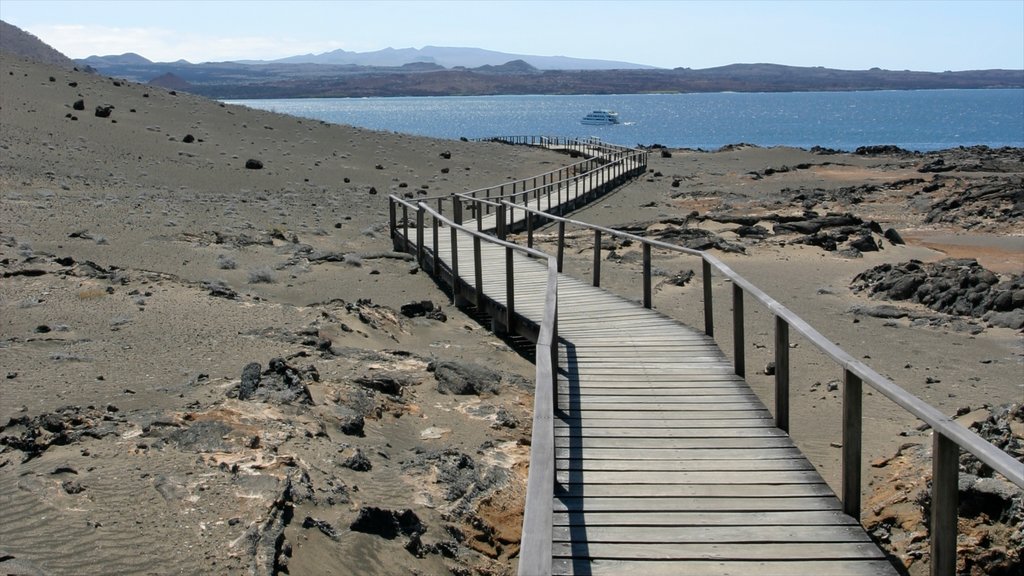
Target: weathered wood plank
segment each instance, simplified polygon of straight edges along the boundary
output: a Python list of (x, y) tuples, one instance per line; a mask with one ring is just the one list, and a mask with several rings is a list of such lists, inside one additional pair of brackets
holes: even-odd
[(553, 521), (555, 526), (629, 526), (633, 525), (654, 526), (697, 526), (712, 525), (735, 526), (777, 526), (790, 525), (805, 526), (828, 525), (858, 525), (856, 520), (840, 511), (835, 510), (815, 511), (786, 511), (710, 512), (659, 511), (637, 512), (598, 512), (590, 511), (583, 513), (558, 512), (553, 515)]
[(621, 448), (655, 450), (695, 448), (744, 448), (755, 450), (766, 448), (780, 448), (793, 446), (792, 442), (788, 437), (766, 438), (661, 438), (654, 439), (644, 438), (621, 439), (617, 438), (577, 438), (555, 437), (555, 448), (572, 448), (589, 450), (595, 448)]
[(841, 511), (841, 503), (833, 497), (751, 498), (679, 498), (663, 496), (650, 496), (639, 498), (614, 498), (610, 497), (594, 498), (577, 498), (573, 497), (555, 498), (553, 502), (553, 511), (558, 512), (579, 512), (584, 514), (592, 511), (621, 512), (661, 511), (706, 512), (785, 511), (819, 511), (828, 510)]
[[(683, 461), (702, 460), (726, 460), (730, 461), (772, 459), (803, 457), (796, 447), (790, 446), (781, 448), (766, 448), (755, 450), (744, 448), (729, 449), (725, 448), (667, 449), (658, 449), (638, 450), (631, 448), (592, 448), (587, 450), (585, 454), (585, 460), (679, 460)], [(568, 448), (556, 448), (555, 455), (557, 459), (569, 459), (571, 450)], [(573, 459), (584, 459), (581, 455)]]
[(635, 438), (656, 439), (679, 438), (774, 438), (786, 436), (784, 432), (774, 427), (744, 428), (613, 428), (590, 426), (583, 427), (555, 427), (555, 437), (610, 438)]
[(820, 543), (816, 542), (730, 543), (613, 543), (595, 542), (591, 540), (585, 543), (574, 543), (561, 542), (553, 543), (552, 550), (554, 558), (567, 558), (582, 556), (598, 559), (648, 560), (731, 560), (752, 561), (775, 560), (795, 561), (804, 560), (880, 560), (886, 558), (874, 543), (864, 542)]
[(578, 460), (560, 459), (556, 460), (556, 470), (617, 471), (647, 471), (651, 472), (670, 471), (712, 471), (733, 472), (798, 470), (807, 471), (814, 470), (813, 466), (804, 458), (783, 459), (706, 460), (682, 460), (599, 460), (583, 459)]
[[(565, 505), (571, 505), (574, 499), (586, 498), (593, 502), (600, 500), (611, 506), (617, 503), (625, 506), (624, 510), (639, 510), (638, 506), (649, 499), (661, 499), (682, 507), (666, 509), (687, 511), (686, 506), (715, 506), (728, 506), (722, 510), (841, 510), (838, 501), (826, 483), (822, 482), (817, 484), (737, 484), (623, 485), (601, 484), (586, 486), (578, 484), (556, 485), (557, 499), (563, 500)], [(658, 507), (648, 509), (658, 511)], [(782, 500), (793, 500), (788, 503)]]
[(560, 558), (552, 562), (553, 574), (558, 575), (584, 574), (593, 576), (628, 575), (659, 576), (729, 576), (746, 575), (769, 576), (873, 576), (894, 575), (895, 571), (887, 560), (852, 561), (846, 560), (796, 561), (743, 561), (695, 560), (689, 562), (646, 560), (619, 560), (599, 559), (587, 561)]
[(818, 483), (822, 477), (812, 470), (757, 471), (753, 474), (746, 471), (657, 471), (653, 470), (633, 471), (599, 470), (557, 470), (555, 477), (557, 482), (564, 484), (705, 484), (713, 483), (722, 484), (748, 484), (753, 482), (767, 484), (781, 484)]

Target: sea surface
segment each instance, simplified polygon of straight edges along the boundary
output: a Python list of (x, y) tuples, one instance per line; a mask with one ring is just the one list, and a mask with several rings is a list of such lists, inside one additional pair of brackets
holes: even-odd
[[(713, 150), (728, 144), (746, 143), (764, 146), (823, 147), (851, 151), (866, 145), (894, 145), (910, 150), (925, 151), (975, 145), (1024, 147), (1024, 89), (765, 93), (726, 93), (552, 96), (540, 95), (506, 96), (349, 98), (252, 100), (231, 100), (226, 102), (298, 116), (373, 129), (449, 139), (478, 138), (507, 135), (594, 136), (609, 142), (625, 145), (661, 144), (669, 147)], [(618, 111), (621, 124), (607, 126), (584, 126), (579, 119), (596, 108)]]

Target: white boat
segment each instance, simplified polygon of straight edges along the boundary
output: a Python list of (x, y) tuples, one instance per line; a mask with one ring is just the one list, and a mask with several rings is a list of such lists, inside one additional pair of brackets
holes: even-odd
[(596, 110), (589, 113), (581, 119), (581, 124), (588, 125), (602, 125), (619, 124), (618, 114), (616, 112), (608, 110)]

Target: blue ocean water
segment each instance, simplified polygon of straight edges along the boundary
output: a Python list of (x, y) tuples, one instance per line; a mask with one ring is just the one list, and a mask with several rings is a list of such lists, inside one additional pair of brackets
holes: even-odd
[[(764, 146), (824, 147), (850, 151), (865, 145), (894, 145), (911, 150), (924, 151), (975, 145), (1024, 147), (1024, 89), (989, 89), (979, 90), (873, 91), (848, 92), (655, 94), (633, 95), (422, 97), (250, 100), (232, 100), (227, 102), (303, 117), (373, 129), (450, 139), (516, 135), (595, 136), (620, 145), (659, 144), (676, 148), (716, 149), (727, 144), (746, 143)], [(584, 126), (578, 121), (594, 108), (617, 110), (622, 124), (607, 126)]]

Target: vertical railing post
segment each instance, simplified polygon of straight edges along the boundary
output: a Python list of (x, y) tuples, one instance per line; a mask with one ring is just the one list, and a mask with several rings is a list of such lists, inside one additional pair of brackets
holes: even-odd
[(505, 266), (506, 268), (506, 309), (505, 328), (508, 333), (513, 333), (514, 329), (514, 314), (515, 306), (514, 301), (515, 297), (514, 266), (514, 250), (510, 247), (506, 246), (505, 252), (506, 260)]
[(601, 271), (601, 231), (596, 229), (595, 228), (594, 235), (593, 271), (593, 286), (598, 287), (600, 286)]
[(410, 247), (409, 236), (409, 230), (408, 207), (404, 202), (402, 205), (402, 216), (403, 238), (404, 241), (403, 252), (408, 252)]
[(733, 312), (734, 360), (735, 372), (738, 376), (745, 377), (744, 329), (743, 289), (734, 281), (732, 286), (733, 296)]
[[(456, 226), (449, 226), (450, 230), (451, 256), (451, 268), (452, 280), (451, 284), (452, 292), (453, 304), (458, 304), (460, 299), (459, 291), (460, 291), (459, 265), (457, 235), (457, 230)], [(455, 212), (459, 214), (460, 210), (457, 198)]]
[(712, 289), (712, 268), (709, 261), (702, 259), (702, 272), (704, 303), (704, 322), (706, 335), (714, 338), (713, 296)]
[(644, 241), (643, 246), (643, 301), (644, 307), (648, 309), (652, 308), (651, 265), (651, 245)]
[(440, 272), (440, 268), (439, 239), (439, 218), (433, 216), (432, 221), (432, 229), (433, 233), (432, 242), (433, 261), (432, 270), (434, 277), (438, 276)]
[(453, 204), (453, 219), (456, 225), (462, 225), (463, 221), (462, 214), (462, 201), (461, 197), (457, 196), (452, 196)]
[(560, 274), (563, 270), (564, 245), (565, 227), (565, 220), (559, 220), (558, 231), (557, 261), (557, 269)]
[(393, 247), (396, 251), (400, 249), (397, 239), (397, 210), (395, 201), (392, 197), (389, 201), (389, 233), (393, 243)]
[(775, 416), (776, 426), (783, 431), (789, 432), (790, 384), (789, 339), (789, 324), (781, 316), (775, 316)]
[(933, 468), (931, 510), (931, 576), (952, 576), (956, 575), (958, 517), (958, 496), (959, 448), (957, 444), (937, 431), (933, 431)]
[(495, 215), (496, 217), (496, 228), (495, 230), (497, 237), (503, 240), (506, 238), (506, 232), (505, 228), (506, 224), (506, 220), (505, 216), (507, 207), (503, 202), (496, 207)]
[(474, 265), (475, 287), (475, 292), (474, 304), (479, 311), (482, 307), (483, 301), (483, 285), (482, 262), (482, 257), (481, 240), (479, 236), (473, 234)]
[(861, 463), (862, 427), (862, 381), (860, 377), (854, 374), (849, 370), (844, 370), (843, 406), (842, 473), (842, 500), (844, 513), (859, 521), (860, 517), (861, 497)]
[(425, 207), (421, 204), (417, 204), (416, 227), (417, 248), (416, 253), (416, 261), (421, 270), (424, 266), (425, 255), (424, 238), (424, 227)]

